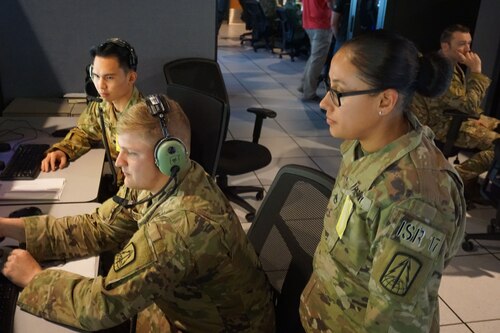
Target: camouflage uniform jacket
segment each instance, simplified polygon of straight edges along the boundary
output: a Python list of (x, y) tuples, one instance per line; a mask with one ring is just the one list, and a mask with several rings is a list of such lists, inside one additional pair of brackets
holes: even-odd
[[(74, 160), (88, 152), (91, 148), (102, 141), (102, 132), (99, 114), (99, 106), (103, 111), (104, 122), (106, 127), (106, 134), (112, 159), (116, 160), (118, 153), (116, 147), (116, 125), (120, 113), (114, 108), (113, 104), (106, 101), (100, 103), (94, 102), (90, 102), (85, 110), (80, 116), (76, 127), (70, 130), (70, 131), (63, 140), (53, 145), (48, 151), (60, 150), (67, 154), (70, 160)], [(135, 86), (133, 92), (125, 108), (126, 110), (143, 98)]]
[[(258, 259), (227, 199), (199, 165), (193, 162), (187, 174), (181, 175), (179, 185), (171, 196), (164, 195), (149, 205), (145, 204), (128, 210), (108, 200), (92, 214), (57, 219), (47, 216), (25, 218), (27, 250), (38, 260), (70, 258), (97, 254), (105, 250), (121, 249), (106, 277), (87, 278), (57, 269), (47, 269), (38, 274), (20, 294), (18, 304), (24, 310), (52, 321), (87, 330), (96, 330), (117, 325), (155, 302), (172, 323), (182, 332), (274, 332), (274, 313), (270, 288)], [(117, 194), (135, 201), (152, 194), (146, 191), (135, 191), (122, 187)]]
[(460, 66), (456, 64), (450, 85), (447, 91), (441, 96), (432, 98), (424, 97), (418, 94), (414, 96), (411, 107), (411, 111), (415, 114), (421, 123), (430, 127), (435, 133), (437, 140), (444, 142), (451, 122), (451, 117), (444, 115), (443, 111), (453, 109), (472, 115), (479, 115), (484, 111), (479, 107), (491, 82), (488, 77), (480, 73), (469, 73), (466, 77)]
[(343, 159), (324, 220), (324, 230), (313, 260), (313, 274), (302, 294), (300, 311), (303, 325), (307, 332), (338, 332), (351, 333), (402, 332), (406, 333), (427, 332), (438, 319), (438, 290), (443, 270), (458, 249), (463, 238), (465, 223), (465, 202), (463, 196), (463, 186), (459, 177), (432, 142), (432, 132), (426, 127), (422, 127), (410, 113), (409, 118), (414, 129), (381, 149), (356, 159), (357, 141), (347, 141), (342, 144)]

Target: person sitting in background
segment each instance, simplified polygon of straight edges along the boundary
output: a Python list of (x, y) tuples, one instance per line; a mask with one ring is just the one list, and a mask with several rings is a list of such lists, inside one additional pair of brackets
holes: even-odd
[(343, 157), (324, 220), (324, 229), (313, 260), (313, 272), (302, 294), (300, 308), (301, 320), (306, 332), (403, 332), (407, 333), (435, 331), (439, 329), (438, 290), (443, 271), (458, 250), (463, 239), (466, 215), (461, 178), (433, 142), (433, 135), (429, 128), (421, 125), (407, 107), (415, 91), (430, 97), (443, 92), (451, 79), (451, 68), (445, 59), (436, 54), (419, 59), (418, 50), (412, 42), (396, 34), (384, 31), (365, 32), (346, 42), (333, 57), (326, 86), (327, 94), (320, 103), (320, 107), (326, 110), (326, 119), (332, 136), (347, 140), (340, 146)]
[[(485, 158), (492, 156), (493, 141), (500, 138), (499, 130), (500, 120), (484, 115), (480, 105), (490, 84), (491, 80), (482, 73), (481, 59), (478, 54), (471, 50), (472, 39), (469, 28), (456, 24), (448, 27), (442, 32), (440, 40), (441, 46), (439, 53), (446, 57), (452, 64), (454, 69), (453, 76), (450, 86), (444, 94), (431, 98), (416, 94), (411, 105), (412, 111), (423, 124), (429, 126), (434, 132), (438, 141), (446, 142), (446, 137), (453, 117), (444, 114), (443, 110), (454, 109), (470, 115), (480, 115), (479, 120), (472, 119), (464, 121), (460, 129), (458, 137), (454, 145), (459, 148), (472, 149), (491, 152), (472, 155), (466, 165), (456, 168), (466, 183), (466, 196), (475, 196), (478, 191), (477, 179), (480, 174), (488, 170), (490, 164)], [(467, 74), (463, 71), (461, 65), (467, 69)]]
[[(479, 107), (491, 82), (488, 77), (481, 73), (482, 69), (480, 56), (471, 50), (472, 37), (468, 28), (461, 25), (453, 25), (446, 28), (441, 35), (441, 47), (439, 53), (446, 57), (452, 64), (454, 69), (452, 80), (448, 89), (440, 96), (429, 98), (416, 94), (412, 102), (411, 109), (422, 123), (428, 126), (434, 131), (437, 140), (445, 142), (452, 117), (444, 114), (443, 110), (455, 109), (467, 114), (480, 115), (480, 120), (467, 120), (462, 125), (455, 146), (468, 149), (489, 150), (493, 148), (492, 143), (495, 139), (500, 138), (500, 134), (495, 132), (500, 124), (500, 120), (483, 115), (483, 110)], [(464, 73), (460, 65), (465, 66), (468, 72)]]
[(116, 147), (116, 123), (121, 113), (140, 101), (142, 97), (135, 85), (137, 74), (138, 59), (134, 49), (127, 41), (117, 38), (111, 38), (96, 47), (92, 48), (90, 52), (92, 63), (90, 75), (97, 91), (103, 102), (91, 101), (80, 116), (76, 127), (70, 130), (63, 140), (53, 145), (47, 152), (46, 156), (41, 163), (41, 170), (46, 173), (67, 167), (70, 161), (74, 160), (88, 152), (92, 146), (101, 142), (103, 130), (99, 118), (99, 108), (103, 109), (104, 122), (106, 126), (105, 130), (111, 157), (114, 161), (118, 155)]
[[(125, 178), (117, 196), (104, 202), (94, 213), (57, 219), (47, 216), (20, 218), (0, 218), (0, 236), (10, 237), (26, 243), (26, 250), (16, 249), (12, 251), (2, 271), (5, 276), (23, 289), (19, 295), (18, 304), (23, 310), (52, 321), (80, 329), (94, 331), (114, 326), (125, 321), (152, 304), (156, 304), (167, 318), (173, 332), (274, 332), (274, 311), (270, 285), (233, 209), (212, 178), (208, 176), (200, 165), (189, 159), (190, 133), (189, 121), (178, 104), (163, 95), (154, 95), (122, 112), (116, 128), (120, 150), (115, 164), (122, 169)], [(37, 261), (75, 258), (96, 255), (111, 248), (119, 251), (107, 275), (89, 278), (60, 270), (41, 268)], [(168, 333), (168, 328), (162, 327), (153, 329)]]

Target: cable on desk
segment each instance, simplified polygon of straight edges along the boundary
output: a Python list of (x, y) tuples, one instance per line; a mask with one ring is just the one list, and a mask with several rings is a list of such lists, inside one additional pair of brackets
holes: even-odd
[[(34, 140), (38, 138), (38, 132), (43, 133), (50, 135), (48, 132), (35, 128), (29, 121), (25, 120), (16, 120), (8, 119), (0, 122), (0, 127), (1, 127), (10, 122), (13, 123), (23, 123), (28, 126), (19, 126), (13, 129), (6, 129), (0, 130), (0, 139), (10, 134), (17, 135), (19, 138), (8, 138), (7, 142), (13, 140), (19, 141), (11, 148), (14, 150), (21, 144), (27, 141)], [(26, 129), (34, 131), (34, 136), (28, 136), (23, 133), (15, 132), (22, 129)]]

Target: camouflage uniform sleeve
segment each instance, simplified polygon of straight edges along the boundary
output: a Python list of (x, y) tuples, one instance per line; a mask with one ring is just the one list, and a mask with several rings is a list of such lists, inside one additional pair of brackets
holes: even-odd
[(62, 141), (53, 145), (47, 152), (50, 152), (56, 150), (60, 150), (67, 154), (70, 160), (74, 160), (88, 152), (91, 148), (93, 144), (100, 142), (102, 138), (98, 109), (101, 103), (91, 102), (80, 116), (76, 127), (70, 130), (70, 131)]
[[(191, 257), (188, 249), (173, 228), (168, 234), (153, 220), (142, 226), (116, 256), (113, 264), (106, 278), (89, 279), (70, 273), (52, 269), (46, 270), (39, 274), (35, 278), (22, 292), (19, 297), (18, 304), (22, 309), (49, 320), (85, 330), (97, 330), (114, 326), (126, 320), (153, 303), (154, 299), (168, 292), (169, 286), (175, 286), (191, 268)], [(168, 228), (168, 223), (161, 223), (161, 226)]]
[(431, 205), (418, 199), (411, 199), (390, 207), (387, 225), (379, 231), (374, 243), (375, 250), (371, 277), (369, 283), (369, 298), (366, 311), (365, 324), (368, 332), (393, 332), (418, 333), (429, 332), (432, 324), (436, 319), (434, 315), (438, 306), (438, 290), (444, 268), (449, 261), (454, 256), (463, 237), (465, 222), (460, 199), (450, 201), (450, 207), (436, 209)]
[(456, 109), (468, 114), (473, 114), (473, 115), (482, 113), (480, 105), (486, 93), (486, 91), (490, 84), (491, 80), (486, 76), (480, 73), (471, 73), (467, 76), (465, 84), (460, 80), (460, 77), (457, 73), (456, 69), (449, 88), (439, 99), (441, 104), (445, 106), (449, 109)]
[[(56, 218), (49, 216), (37, 216), (24, 218), (27, 250), (39, 261), (57, 259), (68, 259), (97, 254), (103, 251), (119, 248), (126, 242), (137, 229), (136, 217), (128, 210), (124, 209), (109, 199), (92, 213), (60, 218)], [(123, 196), (127, 188), (123, 187), (119, 190), (118, 195)]]

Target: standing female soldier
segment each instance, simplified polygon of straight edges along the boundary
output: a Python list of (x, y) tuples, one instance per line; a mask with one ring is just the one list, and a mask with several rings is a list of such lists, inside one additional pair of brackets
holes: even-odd
[(321, 108), (327, 110), (326, 116), (332, 136), (346, 139), (341, 148), (343, 160), (324, 220), (324, 230), (314, 258), (314, 272), (302, 294), (300, 311), (302, 323), (307, 332), (428, 332), (432, 329), (439, 330), (438, 293), (442, 272), (456, 252), (462, 240), (465, 226), (465, 206), (462, 181), (452, 167), (433, 143), (433, 134), (427, 127), (423, 127), (406, 109), (415, 91), (428, 96), (434, 96), (444, 91), (451, 78), (451, 68), (440, 56), (420, 57), (414, 44), (398, 35), (382, 31), (374, 31), (360, 36), (345, 43), (332, 60), (326, 95), (320, 103)]

